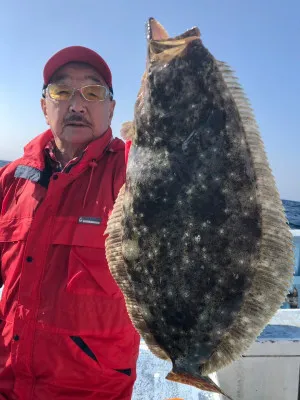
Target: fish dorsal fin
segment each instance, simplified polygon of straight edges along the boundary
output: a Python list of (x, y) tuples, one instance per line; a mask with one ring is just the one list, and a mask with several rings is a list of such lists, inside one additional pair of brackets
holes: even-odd
[[(256, 120), (248, 99), (229, 65), (223, 62), (217, 61), (217, 67), (221, 73), (228, 90), (227, 94), (233, 99), (240, 117), (247, 148), (251, 157), (256, 184), (256, 201), (260, 208), (262, 235), (260, 239), (258, 260), (250, 266), (255, 270), (255, 277), (239, 311), (226, 335), (220, 342), (210, 358), (201, 368), (202, 374), (207, 375), (221, 368), (238, 359), (249, 347), (259, 335), (265, 326), (284, 302), (287, 289), (292, 285), (293, 275), (293, 244), (291, 232), (288, 227), (285, 213), (267, 157)], [(271, 288), (266, 299), (260, 294)]]
[(120, 133), (122, 138), (126, 141), (134, 139), (133, 138), (135, 133), (134, 122), (132, 121), (127, 121), (122, 124)]
[(260, 137), (260, 134), (256, 122), (253, 111), (250, 104), (249, 100), (246, 96), (244, 91), (241, 85), (235, 75), (233, 70), (226, 62), (217, 61), (217, 65), (232, 96), (235, 102), (241, 117), (243, 123), (246, 123), (246, 128), (251, 120), (252, 124), (253, 122), (253, 127), (256, 128), (256, 132)]
[(109, 218), (105, 235), (108, 235), (105, 244), (106, 256), (110, 271), (112, 275), (123, 294), (129, 316), (135, 327), (144, 339), (151, 352), (160, 358), (165, 360), (170, 358), (166, 354), (157, 344), (153, 336), (148, 329), (145, 321), (140, 311), (138, 304), (135, 299), (134, 290), (128, 278), (126, 267), (123, 255), (122, 244), (122, 238), (123, 206), (125, 199), (125, 183), (120, 190), (113, 209), (112, 213)]

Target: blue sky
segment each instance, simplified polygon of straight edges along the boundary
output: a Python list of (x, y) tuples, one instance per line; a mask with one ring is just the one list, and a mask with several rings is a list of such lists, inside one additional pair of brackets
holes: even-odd
[(300, 27), (299, 23), (300, 7), (298, 0), (279, 1), (243, 0), (191, 0), (113, 1), (67, 0), (37, 1), (9, 0), (1, 3), (0, 34), (0, 118), (1, 122), (0, 137), (0, 159), (12, 159), (21, 155), (25, 144), (32, 138), (46, 129), (40, 106), (43, 67), (48, 58), (55, 52), (68, 45), (83, 45), (98, 51), (107, 61), (112, 69), (114, 90), (117, 104), (113, 125), (114, 135), (118, 136), (122, 122), (132, 118), (134, 104), (145, 65), (146, 46), (144, 22), (152, 15), (163, 24), (171, 35), (181, 33), (193, 26), (199, 26), (204, 43), (217, 59), (228, 62), (235, 71), (253, 106), (281, 197), (285, 199), (300, 200), (299, 172), (300, 168), (300, 140), (299, 129), (300, 107)]

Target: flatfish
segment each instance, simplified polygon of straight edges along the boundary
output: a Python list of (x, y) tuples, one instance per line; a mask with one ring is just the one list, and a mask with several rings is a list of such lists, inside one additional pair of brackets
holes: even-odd
[(224, 367), (240, 357), (254, 341), (284, 301), (293, 277), (293, 245), (285, 214), (254, 115), (242, 88), (228, 65), (215, 59), (202, 42), (198, 28), (193, 28), (178, 37), (170, 38), (164, 28), (152, 17), (148, 23), (148, 54), (146, 68), (135, 106), (134, 121), (124, 124), (123, 136), (131, 145), (128, 157), (126, 182), (120, 192), (107, 227), (106, 252), (111, 273), (122, 290), (131, 320), (152, 352), (158, 357), (170, 360), (172, 368), (166, 379), (195, 386), (201, 389), (224, 393), (207, 375)]

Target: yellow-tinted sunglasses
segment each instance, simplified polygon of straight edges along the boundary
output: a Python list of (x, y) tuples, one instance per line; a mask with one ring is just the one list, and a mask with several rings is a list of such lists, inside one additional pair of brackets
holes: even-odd
[(109, 94), (112, 98), (112, 95), (107, 87), (100, 85), (87, 85), (83, 87), (79, 88), (73, 88), (67, 85), (63, 84), (58, 84), (52, 83), (47, 86), (46, 90), (50, 98), (57, 101), (66, 101), (70, 100), (76, 91), (78, 90), (81, 94), (84, 99), (90, 102), (99, 102), (104, 101)]

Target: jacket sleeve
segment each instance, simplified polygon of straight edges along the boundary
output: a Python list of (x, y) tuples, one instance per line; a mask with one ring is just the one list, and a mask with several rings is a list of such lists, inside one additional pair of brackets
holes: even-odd
[(127, 167), (128, 157), (132, 141), (128, 140), (125, 143), (125, 163)]
[(117, 197), (120, 190), (124, 184), (126, 180), (126, 167), (125, 163), (124, 152), (122, 152), (122, 159), (121, 156), (115, 166), (115, 170), (113, 182), (113, 193), (114, 201), (115, 201)]
[[(2, 215), (2, 211), (3, 195), (2, 177), (2, 172), (3, 174), (4, 167), (0, 168), (0, 216)], [(3, 245), (0, 241), (0, 289), (3, 285), (2, 272), (2, 251)], [(1, 396), (0, 399), (1, 400)]]

